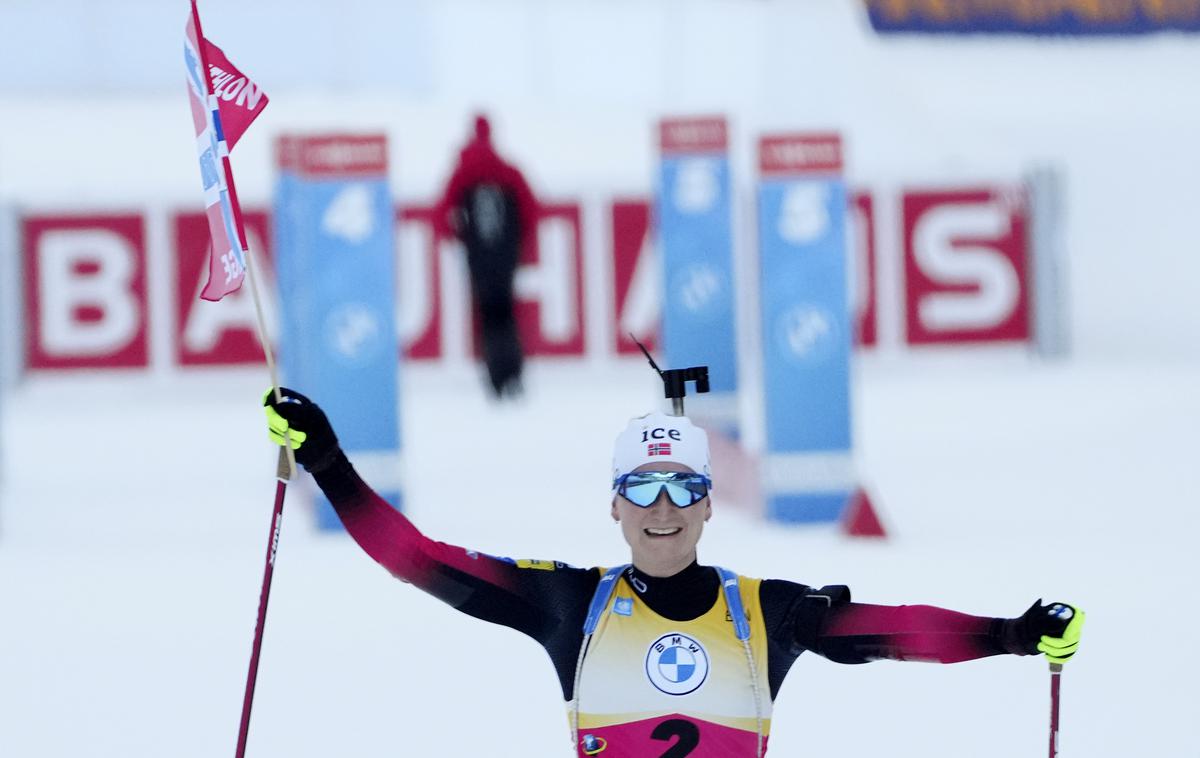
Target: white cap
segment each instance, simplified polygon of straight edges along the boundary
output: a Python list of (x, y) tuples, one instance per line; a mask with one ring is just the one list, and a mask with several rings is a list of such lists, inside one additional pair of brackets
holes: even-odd
[(657, 411), (633, 419), (615, 441), (613, 459), (613, 481), (645, 464), (671, 462), (684, 465), (696, 472), (711, 477), (709, 448), (706, 431), (692, 424), (687, 417), (669, 415)]

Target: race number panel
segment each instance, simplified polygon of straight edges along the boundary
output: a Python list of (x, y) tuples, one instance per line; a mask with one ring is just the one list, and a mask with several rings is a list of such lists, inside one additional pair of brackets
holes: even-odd
[(765, 136), (759, 142), (758, 236), (760, 248), (761, 283), (760, 287), (766, 444), (762, 486), (769, 518), (792, 522), (832, 521), (840, 517), (855, 487), (851, 461), (851, 433), (849, 364), (852, 336), (847, 289), (847, 192), (842, 176), (842, 142), (836, 133)]
[(694, 397), (689, 403), (692, 417), (736, 435), (738, 428), (736, 395), (738, 365), (735, 323), (736, 300), (733, 260), (731, 178), (728, 131), (724, 118), (667, 119), (659, 125), (661, 159), (655, 209), (661, 250), (662, 340), (665, 365), (676, 368), (708, 365), (711, 393)]
[[(401, 465), (396, 318), (394, 211), (387, 179), (387, 144), (384, 136), (330, 135), (282, 138), (279, 145), (280, 175), (274, 219), (277, 245), (277, 274), (283, 319), (281, 361), (286, 379), (319, 400), (339, 433), (340, 441), (362, 475), (393, 505), (401, 505)], [(337, 530), (341, 526), (327, 501), (318, 510), (318, 526)]]

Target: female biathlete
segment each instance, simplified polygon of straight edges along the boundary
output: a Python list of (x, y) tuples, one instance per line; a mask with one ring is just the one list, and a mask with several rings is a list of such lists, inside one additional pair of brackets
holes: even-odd
[(852, 602), (847, 586), (812, 587), (788, 581), (751, 579), (720, 567), (698, 564), (696, 547), (711, 512), (707, 434), (684, 417), (655, 412), (632, 420), (614, 444), (611, 512), (631, 549), (630, 564), (608, 568), (575, 568), (559, 562), (500, 558), (431, 540), (381, 498), (354, 471), (322, 409), (298, 392), (283, 388), (279, 403), (269, 393), (265, 403), (271, 440), (282, 445), (289, 431), (296, 458), (314, 477), (348, 531), (367, 554), (393, 574), (467, 614), (524, 632), (546, 648), (559, 677), (577, 755), (607, 758), (760, 758), (766, 753), (773, 702), (790, 667), (805, 649), (842, 664), (885, 659), (952, 663), (1001, 654), (1044, 655), (1059, 664), (1075, 654), (1085, 616), (1081, 610), (1065, 604), (1036, 602), (1017, 619), (977, 617), (930, 606), (882, 606)]

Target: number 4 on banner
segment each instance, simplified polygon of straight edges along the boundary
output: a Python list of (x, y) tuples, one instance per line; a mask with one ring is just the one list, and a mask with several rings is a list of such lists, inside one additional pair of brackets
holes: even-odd
[(352, 244), (359, 244), (374, 233), (374, 221), (370, 189), (362, 184), (353, 184), (340, 191), (329, 204), (322, 216), (321, 229), (330, 236), (340, 238)]

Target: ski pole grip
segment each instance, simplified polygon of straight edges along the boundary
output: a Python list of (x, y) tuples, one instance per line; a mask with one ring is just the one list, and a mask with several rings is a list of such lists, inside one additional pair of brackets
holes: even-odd
[(292, 475), (295, 470), (294, 452), (288, 439), (289, 444), (280, 447), (277, 463), (276, 478), (281, 481), (290, 481)]

